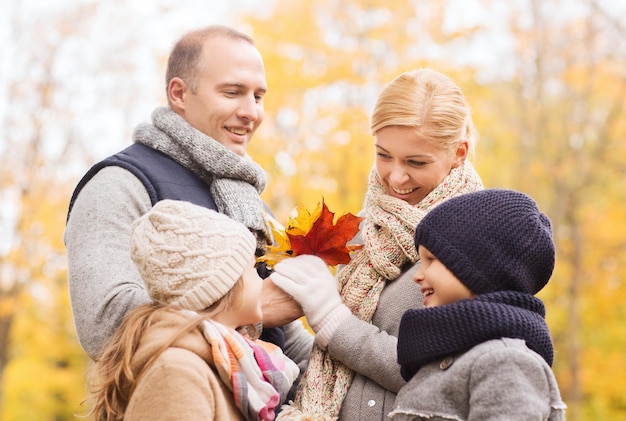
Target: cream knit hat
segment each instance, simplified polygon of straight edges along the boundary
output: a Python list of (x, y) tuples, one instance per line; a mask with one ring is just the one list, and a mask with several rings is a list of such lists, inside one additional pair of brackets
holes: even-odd
[(133, 222), (131, 240), (131, 257), (138, 267), (149, 294), (154, 301), (162, 303), (179, 305), (183, 308), (198, 311), (205, 309), (221, 298), (234, 286), (254, 257), (256, 242), (252, 233), (242, 224), (224, 215), (189, 202), (170, 200), (161, 200), (150, 211)]

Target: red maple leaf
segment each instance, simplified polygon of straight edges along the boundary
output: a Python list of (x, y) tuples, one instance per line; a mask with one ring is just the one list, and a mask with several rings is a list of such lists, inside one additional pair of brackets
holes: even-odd
[(319, 217), (313, 224), (309, 232), (303, 235), (294, 235), (287, 233), (289, 238), (294, 255), (308, 254), (317, 256), (324, 260), (327, 265), (331, 266), (349, 263), (351, 251), (363, 247), (361, 246), (346, 245), (359, 231), (359, 225), (363, 218), (349, 213), (344, 214), (338, 219), (336, 224), (333, 225), (334, 213), (329, 210), (322, 200), (322, 211)]

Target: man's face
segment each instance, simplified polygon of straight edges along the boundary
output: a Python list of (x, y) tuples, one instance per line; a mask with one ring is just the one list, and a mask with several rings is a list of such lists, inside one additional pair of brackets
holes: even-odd
[(243, 156), (250, 140), (264, 118), (263, 97), (267, 90), (266, 77), (262, 58), (256, 47), (242, 40), (236, 40), (224, 37), (217, 37), (207, 41), (204, 46), (195, 82), (195, 93), (190, 90), (189, 83), (184, 91), (179, 113), (195, 128), (211, 137), (238, 155)]

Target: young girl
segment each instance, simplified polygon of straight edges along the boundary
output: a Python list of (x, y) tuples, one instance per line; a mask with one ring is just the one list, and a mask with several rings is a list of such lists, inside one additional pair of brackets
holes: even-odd
[(507, 190), (486, 190), (453, 198), (434, 209), (418, 224), (414, 238), (422, 264), (413, 277), (422, 290), (424, 308), (408, 310), (402, 317), (398, 337), (398, 358), (402, 376), (409, 382), (398, 392), (394, 410), (388, 415), (394, 420), (487, 420), (492, 419), (523, 420), (564, 420), (566, 407), (561, 398), (557, 382), (551, 370), (553, 351), (551, 336), (545, 321), (545, 308), (541, 300), (533, 296), (547, 284), (554, 268), (555, 252), (549, 219), (539, 211), (534, 201), (524, 194)]
[(274, 410), (284, 399), (299, 371), (297, 366), (283, 355), (278, 347), (242, 335), (235, 329), (258, 323), (262, 316), (259, 298), (262, 282), (254, 268), (256, 239), (245, 226), (223, 215), (188, 202), (162, 200), (132, 225), (131, 253), (153, 302), (135, 309), (129, 313), (98, 361), (96, 367), (99, 379), (93, 412), (99, 420), (274, 420)]

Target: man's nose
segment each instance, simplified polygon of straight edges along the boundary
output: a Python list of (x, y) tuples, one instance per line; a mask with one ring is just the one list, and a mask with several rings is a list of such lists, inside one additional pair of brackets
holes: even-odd
[(259, 108), (260, 106), (253, 95), (243, 97), (239, 106), (237, 115), (242, 118), (246, 119), (250, 121), (256, 121), (259, 117)]

